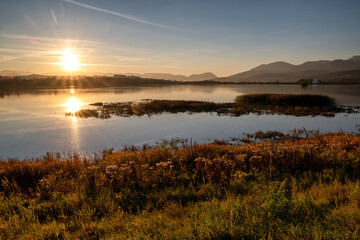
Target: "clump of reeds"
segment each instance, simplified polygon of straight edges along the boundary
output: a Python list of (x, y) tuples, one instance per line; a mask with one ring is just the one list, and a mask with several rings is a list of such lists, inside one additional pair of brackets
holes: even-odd
[(331, 117), (335, 116), (336, 113), (343, 112), (352, 112), (352, 109), (347, 110), (336, 105), (334, 99), (327, 96), (321, 95), (299, 94), (248, 94), (246, 95), (237, 96), (235, 100), (238, 106), (238, 109), (242, 109), (245, 111), (259, 113), (265, 112), (289, 115), (302, 116), (314, 116), (319, 115)]
[(277, 106), (288, 107), (298, 107), (296, 106), (305, 107), (335, 107), (335, 99), (324, 95), (300, 94), (278, 94), (264, 93), (262, 94), (249, 94), (237, 96), (235, 100), (237, 104), (256, 104)]

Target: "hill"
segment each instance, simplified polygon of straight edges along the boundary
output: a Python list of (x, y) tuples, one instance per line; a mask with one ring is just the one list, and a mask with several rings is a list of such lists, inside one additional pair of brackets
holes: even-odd
[(31, 72), (19, 71), (6, 70), (2, 70), (1, 72), (0, 70), (0, 76), (23, 76), (32, 74)]
[(168, 73), (146, 73), (142, 74), (132, 73), (126, 73), (125, 75), (131, 76), (136, 76), (144, 78), (159, 79), (167, 80), (180, 81), (197, 81), (212, 80), (217, 78), (218, 77), (214, 74), (210, 72), (205, 72), (207, 73), (197, 74), (193, 74), (189, 76), (181, 75), (176, 75)]
[(301, 78), (317, 78), (326, 82), (349, 83), (360, 83), (360, 56), (354, 56), (354, 57), (344, 60), (339, 59), (331, 61), (327, 60), (311, 61), (306, 62), (299, 65), (295, 65), (281, 61), (268, 64), (263, 64), (248, 71), (229, 76), (229, 77), (215, 79), (218, 81), (233, 82), (295, 82)]

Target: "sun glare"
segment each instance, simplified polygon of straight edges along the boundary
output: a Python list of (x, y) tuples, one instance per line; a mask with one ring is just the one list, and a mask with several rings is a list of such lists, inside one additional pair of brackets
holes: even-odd
[(67, 108), (67, 112), (72, 112), (70, 113), (75, 114), (76, 111), (79, 111), (82, 104), (76, 97), (71, 97), (66, 104), (63, 105)]
[(61, 64), (66, 71), (73, 71), (78, 70), (78, 69), (80, 65), (77, 58), (77, 54), (75, 54), (71, 49), (67, 49), (62, 52), (62, 57), (61, 55), (62, 62)]

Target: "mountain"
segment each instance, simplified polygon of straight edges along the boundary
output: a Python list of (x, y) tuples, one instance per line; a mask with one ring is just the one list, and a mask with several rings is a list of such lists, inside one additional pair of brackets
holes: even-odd
[(310, 61), (297, 65), (292, 64), (280, 61), (268, 64), (263, 64), (248, 71), (229, 76), (229, 77), (215, 79), (218, 81), (235, 82), (295, 82), (301, 78), (318, 78), (324, 81), (330, 81), (334, 82), (339, 81), (358, 81), (360, 69), (360, 56), (355, 56), (346, 60), (338, 59), (332, 61), (326, 60), (314, 61)]
[(4, 70), (2, 71), (0, 71), (0, 76), (23, 76), (33, 74), (30, 72), (20, 71)]
[(187, 78), (188, 81), (198, 81), (209, 80), (216, 79), (217, 77), (216, 75), (210, 72), (206, 72), (208, 73), (197, 74), (193, 74), (188, 77)]
[(354, 61), (359, 62), (360, 60), (360, 55), (356, 55), (358, 56), (354, 56), (351, 58), (347, 60), (349, 61)]
[(268, 64), (263, 64), (259, 66), (251, 70), (253, 71), (266, 71), (281, 72), (285, 72), (290, 71), (294, 69), (295, 65), (281, 61), (277, 61), (279, 62), (276, 62)]
[(188, 78), (186, 76), (182, 75), (175, 75), (167, 73), (146, 73), (142, 74), (134, 73), (127, 73), (124, 75), (133, 76), (137, 76), (143, 78), (147, 78), (158, 79), (175, 80), (184, 81)]
[(193, 74), (189, 76), (181, 75), (176, 75), (168, 73), (146, 73), (142, 74), (132, 73), (126, 73), (125, 75), (139, 76), (140, 77), (144, 78), (161, 79), (168, 80), (187, 81), (199, 81), (216, 79), (217, 77), (216, 75), (210, 72), (206, 72), (208, 73), (197, 74)]

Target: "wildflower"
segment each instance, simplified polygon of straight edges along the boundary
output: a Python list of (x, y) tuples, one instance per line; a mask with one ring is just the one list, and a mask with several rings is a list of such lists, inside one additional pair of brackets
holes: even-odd
[(247, 158), (247, 154), (240, 154), (238, 155), (234, 158), (238, 161), (242, 162)]
[(139, 167), (146, 169), (148, 169), (149, 168), (149, 164), (143, 164)]
[(118, 166), (116, 165), (111, 165), (106, 167), (106, 171), (114, 171), (118, 170)]
[(165, 162), (156, 163), (156, 167), (159, 168), (167, 168), (171, 166), (171, 162), (169, 161)]
[(119, 171), (122, 172), (126, 172), (130, 170), (131, 168), (131, 166), (130, 165), (125, 163), (126, 164), (121, 164), (119, 168)]
[(99, 168), (99, 166), (92, 165), (88, 167), (87, 166), (87, 170), (91, 170), (89, 171), (94, 170), (98, 170)]
[(106, 174), (108, 174), (108, 175), (116, 173), (119, 169), (120, 168), (116, 165), (109, 165), (111, 166), (107, 166), (106, 169)]

